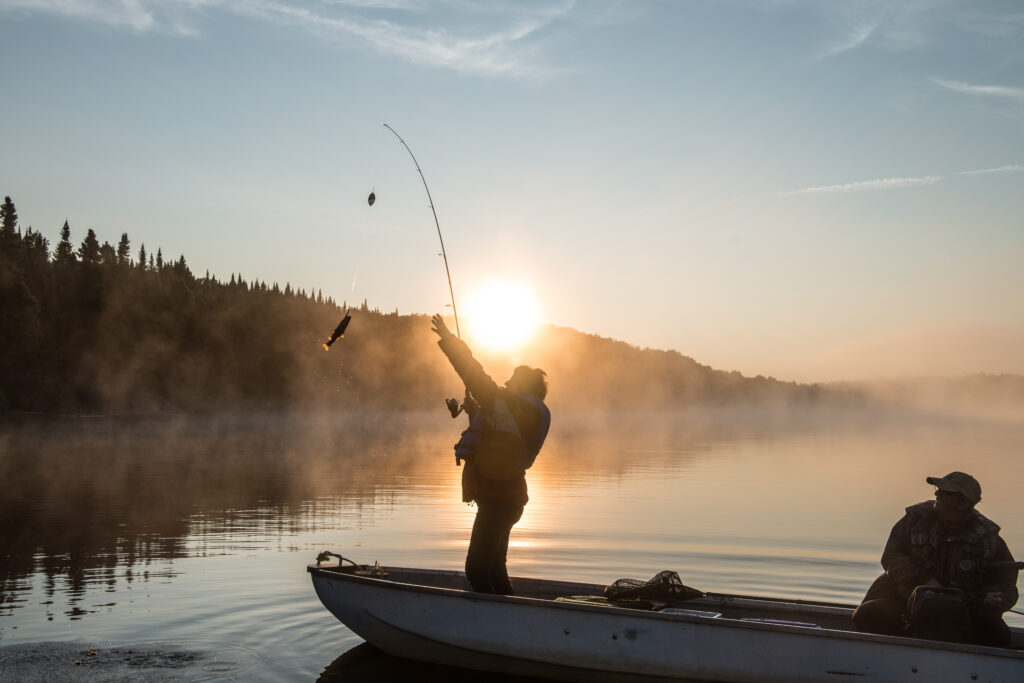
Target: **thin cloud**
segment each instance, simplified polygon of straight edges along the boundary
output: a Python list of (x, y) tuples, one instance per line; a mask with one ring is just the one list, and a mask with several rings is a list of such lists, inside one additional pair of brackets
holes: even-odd
[(1006, 98), (1021, 102), (1024, 102), (1024, 88), (1020, 88), (1008, 86), (990, 85), (972, 85), (962, 82), (933, 78), (932, 81), (936, 84), (947, 89), (967, 95)]
[(538, 76), (550, 71), (531, 58), (531, 48), (523, 43), (532, 34), (552, 21), (558, 16), (548, 13), (536, 16), (504, 17), (499, 20), (511, 24), (490, 33), (468, 37), (457, 36), (447, 29), (424, 28), (420, 25), (404, 25), (391, 21), (369, 19), (356, 15), (329, 16), (298, 5), (280, 2), (226, 3), (223, 8), (274, 22), (283, 22), (303, 29), (332, 41), (347, 42), (354, 38), (359, 39), (382, 54), (401, 58), (410, 62), (459, 71), (491, 75)]
[(815, 61), (828, 59), (854, 50), (873, 49), (887, 53), (921, 50), (949, 44), (950, 37), (972, 42), (982, 39), (989, 45), (996, 42), (1005, 45), (1016, 53), (1021, 29), (1024, 25), (1024, 16), (1013, 3), (1004, 3), (1006, 7), (992, 8), (990, 3), (966, 3), (953, 0), (902, 0), (898, 3), (879, 0), (763, 0), (760, 5), (771, 9), (792, 8), (817, 12), (823, 21), (825, 34), (825, 48), (816, 54)]
[(795, 190), (780, 192), (779, 197), (813, 194), (836, 194), (883, 190), (930, 185), (938, 182), (943, 178), (940, 176), (926, 176), (922, 177), (890, 178), (824, 186), (809, 187)]
[(878, 25), (877, 23), (867, 23), (853, 27), (845, 38), (835, 43), (823, 51), (817, 58), (821, 60), (828, 59), (843, 53), (857, 49), (867, 41), (875, 31)]
[(965, 175), (969, 176), (978, 175), (1004, 173), (1010, 173), (1024, 171), (1024, 165), (1006, 165), (999, 167), (975, 170), (963, 171), (958, 173), (957, 175)]
[(156, 27), (157, 21), (152, 12), (147, 8), (145, 0), (121, 0), (117, 2), (105, 2), (101, 0), (0, 0), (0, 10), (16, 10), (31, 13), (49, 14), (67, 18), (131, 29), (138, 32), (148, 31)]
[[(16, 10), (129, 28), (138, 32), (163, 30), (188, 35), (199, 35), (196, 25), (214, 11), (301, 30), (332, 42), (345, 45), (361, 44), (382, 54), (425, 66), (486, 75), (525, 76), (544, 76), (556, 72), (542, 58), (540, 44), (534, 39), (539, 31), (570, 12), (575, 3), (567, 1), (559, 5), (525, 9), (517, 3), (481, 6), (407, 0), (338, 0), (326, 3), (297, 0), (34, 0), (0, 0), (0, 10)], [(434, 9), (454, 9), (444, 27), (427, 25)], [(387, 9), (388, 20), (374, 17)]]

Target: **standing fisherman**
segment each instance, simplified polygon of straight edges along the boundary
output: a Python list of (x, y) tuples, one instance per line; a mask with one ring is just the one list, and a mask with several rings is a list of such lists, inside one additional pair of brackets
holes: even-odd
[(474, 591), (507, 595), (514, 593), (506, 568), (507, 551), (511, 529), (520, 519), (528, 499), (525, 470), (532, 466), (542, 446), (550, 426), (550, 412), (543, 401), (547, 393), (547, 380), (543, 370), (526, 366), (518, 366), (503, 387), (499, 387), (474, 358), (468, 346), (449, 330), (439, 314), (432, 317), (432, 329), (440, 338), (438, 343), (474, 400), (468, 401), (471, 423), (456, 446), (456, 457), (466, 460), (462, 477), (463, 501), (476, 503), (477, 509), (465, 566), (466, 575)]

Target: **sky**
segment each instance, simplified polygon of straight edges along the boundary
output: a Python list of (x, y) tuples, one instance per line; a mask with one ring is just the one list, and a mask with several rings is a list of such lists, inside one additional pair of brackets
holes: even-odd
[(183, 254), (194, 273), (275, 282), (402, 314), (448, 311), (449, 291), (430, 203), (411, 157), (385, 123), (405, 139), (424, 173), (443, 236), (457, 304), (495, 282), (527, 284), (536, 293), (542, 321), (647, 347), (675, 350), (716, 368), (803, 382), (1024, 371), (1024, 8), (1018, 1), (726, 0), (539, 2), (435, 0), (0, 0), (0, 194), (13, 197), (23, 229), (30, 226), (55, 242), (66, 219), (76, 245), (90, 228), (113, 245), (126, 231), (135, 254), (141, 244), (171, 260)]

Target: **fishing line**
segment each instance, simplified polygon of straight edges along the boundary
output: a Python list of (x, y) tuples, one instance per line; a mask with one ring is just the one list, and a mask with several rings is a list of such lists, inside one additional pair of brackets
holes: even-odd
[[(352, 283), (349, 296), (345, 303), (345, 312), (343, 317), (327, 341), (322, 343), (324, 350), (328, 351), (337, 340), (343, 338), (345, 331), (351, 320), (351, 307), (354, 300), (355, 293), (358, 276), (358, 271), (354, 270)], [(372, 206), (376, 196), (371, 192), (369, 201), (369, 205)], [(365, 231), (360, 231), (362, 235), (362, 243), (365, 248)], [(366, 251), (364, 249), (359, 251)]]
[(448, 282), (451, 300), (451, 305), (455, 323), (457, 336), (461, 338), (460, 330), (449, 266), (447, 259), (443, 238), (430, 191), (421, 168), (412, 151), (408, 145), (396, 131), (386, 123), (382, 124), (396, 137), (406, 149), (412, 159), (424, 185), (437, 230), (442, 251), (441, 254), (443, 258)]

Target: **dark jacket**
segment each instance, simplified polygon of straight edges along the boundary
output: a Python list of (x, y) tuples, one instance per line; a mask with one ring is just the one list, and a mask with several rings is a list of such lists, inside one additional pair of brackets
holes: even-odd
[(516, 433), (487, 429), (474, 449), (476, 454), (465, 464), (462, 480), (464, 500), (468, 502), (482, 498), (524, 506), (528, 500), (525, 471), (532, 463), (544, 442), (550, 421), (550, 413), (542, 401), (532, 396), (518, 396), (496, 383), (483, 369), (464, 342), (456, 337), (448, 337), (437, 342), (479, 406), (479, 411), (485, 416), (502, 416), (513, 419)]
[(906, 515), (893, 527), (883, 553), (881, 563), (887, 574), (895, 583), (902, 599), (906, 599), (915, 587), (935, 578), (944, 586), (962, 589), (970, 600), (983, 600), (988, 592), (1000, 592), (1003, 597), (1005, 610), (1013, 606), (1018, 598), (1016, 569), (1010, 566), (1000, 567), (986, 566), (991, 562), (1012, 563), (1013, 558), (1007, 546), (999, 534), (999, 526), (975, 510), (961, 527), (951, 530), (944, 525), (935, 511), (933, 502), (927, 501), (906, 508)]

